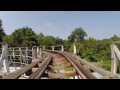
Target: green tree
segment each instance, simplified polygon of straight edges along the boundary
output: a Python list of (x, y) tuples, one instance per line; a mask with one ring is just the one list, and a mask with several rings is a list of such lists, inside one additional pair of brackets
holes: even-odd
[(42, 32), (38, 35), (37, 36), (37, 41), (39, 45), (42, 45), (43, 40), (45, 36), (44, 35)]
[(2, 20), (0, 18), (0, 42), (2, 42), (2, 38), (6, 35), (2, 26), (3, 24), (2, 25)]
[(69, 48), (71, 47), (69, 43), (68, 44), (68, 40), (63, 40), (64, 50), (68, 52), (69, 52)]
[(42, 42), (42, 45), (49, 46), (55, 45), (55, 37), (51, 36), (45, 36)]
[(13, 36), (9, 35), (7, 35), (3, 37), (3, 42), (7, 42), (9, 46), (15, 46), (13, 42), (14, 41)]
[(63, 45), (63, 40), (61, 38), (57, 37), (55, 39), (55, 45)]
[(87, 43), (96, 43), (97, 41), (95, 38), (91, 37), (90, 37), (84, 41)]
[(109, 39), (112, 39), (114, 41), (120, 41), (120, 37), (118, 37), (118, 36), (114, 34), (114, 36)]
[(70, 36), (68, 36), (68, 42), (72, 43), (76, 41), (77, 42), (83, 42), (85, 37), (87, 36), (86, 32), (84, 30), (84, 28), (83, 30), (80, 26), (80, 28), (75, 28), (74, 32), (73, 30)]
[(20, 46), (18, 45), (23, 46), (30, 46), (37, 45), (37, 36), (35, 32), (33, 31), (32, 30), (32, 29), (26, 26), (27, 27), (20, 28), (15, 30), (11, 35), (13, 38), (13, 44), (14, 42), (15, 46)]

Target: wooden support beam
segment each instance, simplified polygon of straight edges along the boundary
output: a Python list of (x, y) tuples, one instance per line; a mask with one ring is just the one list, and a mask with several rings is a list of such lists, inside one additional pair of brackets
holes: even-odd
[(111, 72), (114, 74), (118, 73), (117, 72), (118, 60), (120, 61), (120, 52), (116, 45), (114, 44), (115, 43), (111, 44)]
[(12, 51), (13, 57), (14, 58), (15, 58), (14, 47)]
[(8, 61), (8, 44), (4, 44), (6, 45), (3, 45), (4, 51), (4, 55), (3, 66), (5, 73), (10, 73)]
[(34, 73), (38, 68), (32, 68), (32, 72)]
[(120, 60), (120, 52), (116, 45), (114, 43), (114, 50), (116, 54), (117, 58), (118, 56), (119, 62)]
[[(32, 70), (31, 69), (33, 67), (37, 65), (37, 64), (43, 60), (44, 60), (44, 59), (47, 55), (47, 53), (45, 52), (43, 52), (44, 54), (42, 58), (40, 59), (38, 59), (34, 60), (34, 62), (26, 66), (25, 67), (18, 70), (7, 75), (8, 76), (3, 77), (3, 79), (16, 79), (20, 77), (23, 73), (27, 73), (27, 70), (29, 72), (28, 75), (30, 74)], [(30, 73), (29, 71), (30, 70)]]
[(76, 54), (76, 45), (73, 46), (74, 50), (73, 53)]
[[(20, 59), (21, 67), (23, 67), (22, 62), (22, 54), (20, 46), (19, 49)], [(17, 66), (15, 65), (14, 63), (15, 67)]]
[(40, 50), (38, 46), (37, 47), (37, 55), (39, 55)]
[(52, 46), (52, 50), (54, 51), (54, 46)]
[(28, 47), (26, 47), (25, 55), (26, 57), (25, 56), (26, 60), (26, 64), (28, 64)]
[(117, 44), (119, 44), (120, 42), (120, 41), (115, 41), (112, 43)]
[(45, 46), (43, 46), (43, 50), (45, 50)]
[(64, 51), (64, 47), (62, 45), (61, 47), (61, 51)]
[(34, 46), (32, 48), (32, 54), (33, 60), (37, 59), (37, 48), (38, 47)]
[(2, 44), (2, 53), (0, 59), (0, 71), (2, 71), (2, 66), (3, 68), (3, 73), (7, 73), (5, 74), (10, 73), (8, 62), (8, 44)]
[(37, 60), (39, 57), (40, 50), (38, 46), (37, 47)]
[(40, 50), (39, 56), (41, 59), (41, 47)]
[(87, 65), (90, 69), (98, 73), (103, 76), (110, 75), (108, 76), (113, 76), (113, 73), (109, 72), (110, 71), (104, 70), (102, 69), (97, 67), (84, 59), (82, 59), (76, 55), (75, 55), (71, 53), (72, 57), (76, 58), (75, 59), (80, 61), (83, 65)]
[(2, 49), (2, 53), (0, 59), (0, 71), (2, 71), (3, 60), (4, 56), (5, 53), (3, 53), (4, 49), (3, 47)]

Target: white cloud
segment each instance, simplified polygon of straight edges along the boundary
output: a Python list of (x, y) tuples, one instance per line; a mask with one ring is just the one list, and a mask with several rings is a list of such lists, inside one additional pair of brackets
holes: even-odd
[(48, 27), (52, 26), (51, 25), (51, 23), (47, 22), (46, 25)]

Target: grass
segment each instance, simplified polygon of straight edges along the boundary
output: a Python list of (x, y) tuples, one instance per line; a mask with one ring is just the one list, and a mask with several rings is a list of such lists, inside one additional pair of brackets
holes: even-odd
[(72, 64), (70, 62), (66, 62), (63, 64), (54, 64), (54, 66), (70, 66)]
[(102, 67), (107, 70), (111, 70), (111, 61), (110, 60), (106, 60), (102, 62)]
[(64, 68), (64, 71), (73, 71), (75, 69), (73, 68)]

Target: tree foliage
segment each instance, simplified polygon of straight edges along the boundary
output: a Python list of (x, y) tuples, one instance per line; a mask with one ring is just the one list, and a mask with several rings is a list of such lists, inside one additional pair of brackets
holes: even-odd
[(120, 41), (120, 37), (118, 37), (118, 36), (114, 34), (114, 36), (110, 38), (112, 39), (110, 40), (116, 41)]
[(33, 32), (31, 28), (27, 27), (23, 27), (23, 28), (16, 29), (11, 35), (13, 38), (13, 42), (15, 45), (15, 46), (19, 45), (17, 46), (32, 46), (37, 45), (37, 41), (36, 37), (37, 37), (36, 33), (34, 31)]
[(71, 43), (76, 42), (74, 41), (79, 42), (83, 42), (85, 38), (87, 35), (83, 28), (79, 27), (81, 28), (75, 28), (74, 32), (73, 30), (70, 36), (68, 36), (68, 41)]
[(43, 33), (42, 32), (38, 35), (37, 36), (37, 41), (39, 46), (41, 46), (44, 38), (45, 37)]
[(6, 35), (2, 26), (3, 24), (1, 18), (0, 20), (0, 42), (2, 42), (3, 37)]
[(3, 42), (7, 42), (9, 46), (15, 46), (13, 42), (14, 40), (12, 35), (7, 35), (3, 37)]
[(58, 37), (56, 37), (55, 40), (55, 45), (63, 45), (64, 43), (62, 39)]
[(45, 36), (42, 42), (42, 45), (46, 46), (50, 46), (55, 45), (55, 37), (51, 36)]
[(90, 37), (84, 41), (86, 42), (84, 43), (89, 43), (87, 44), (92, 43), (96, 43), (98, 41), (94, 38), (92, 37)]

